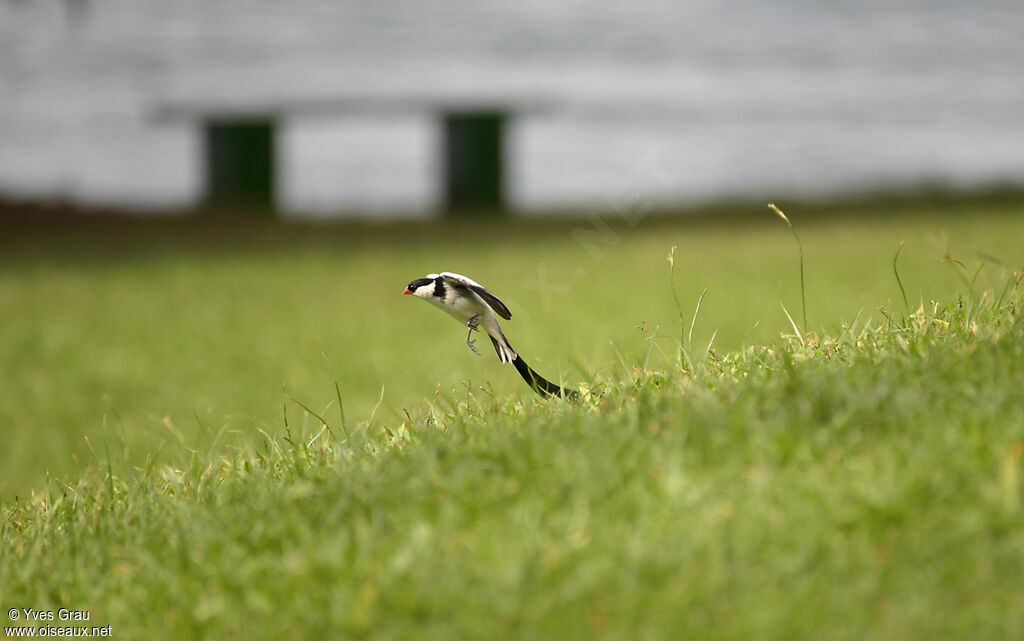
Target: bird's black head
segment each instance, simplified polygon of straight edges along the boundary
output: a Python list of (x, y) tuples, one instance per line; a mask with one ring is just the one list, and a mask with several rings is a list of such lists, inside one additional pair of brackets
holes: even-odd
[(410, 282), (403, 292), (403, 294), (416, 294), (418, 288), (433, 285), (435, 279), (425, 278), (421, 278)]

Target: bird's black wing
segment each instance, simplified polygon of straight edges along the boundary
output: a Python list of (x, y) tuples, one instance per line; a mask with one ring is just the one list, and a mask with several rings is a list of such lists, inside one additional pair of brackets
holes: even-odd
[(441, 272), (440, 277), (455, 286), (459, 286), (464, 287), (474, 292), (478, 295), (501, 317), (507, 320), (511, 319), (511, 313), (505, 305), (495, 296), (480, 284), (467, 277), (455, 273), (447, 272)]

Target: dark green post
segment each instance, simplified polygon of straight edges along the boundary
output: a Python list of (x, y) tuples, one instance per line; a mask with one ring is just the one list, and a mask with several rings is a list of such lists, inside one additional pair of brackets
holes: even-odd
[(207, 201), (213, 206), (241, 207), (267, 212), (272, 211), (274, 204), (274, 122), (270, 119), (247, 119), (243, 120), (218, 120), (208, 121), (205, 129), (207, 189)]
[(498, 211), (504, 208), (504, 151), (503, 147), (505, 114), (497, 111), (473, 111), (469, 112), (451, 112), (443, 114), (444, 134), (443, 155), (446, 203), (449, 210), (463, 210)]

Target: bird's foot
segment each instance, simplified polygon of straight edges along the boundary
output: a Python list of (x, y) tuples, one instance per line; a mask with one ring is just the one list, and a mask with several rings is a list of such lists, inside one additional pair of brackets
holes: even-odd
[(467, 345), (475, 354), (480, 355), (479, 351), (475, 347), (476, 340), (471, 338), (473, 331), (478, 331), (478, 315), (475, 315), (468, 319), (466, 324), (469, 330), (467, 337)]

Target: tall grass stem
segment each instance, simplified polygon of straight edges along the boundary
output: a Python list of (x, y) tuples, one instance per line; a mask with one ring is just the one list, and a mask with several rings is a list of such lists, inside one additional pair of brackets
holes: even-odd
[(801, 295), (803, 326), (805, 332), (808, 328), (806, 305), (804, 269), (804, 257), (801, 242), (795, 228), (784, 212), (773, 203), (769, 203), (768, 207), (774, 211), (787, 225), (791, 231), (795, 239), (798, 246)]
[(678, 298), (674, 282), (674, 261), (676, 246), (672, 246), (668, 255), (668, 261), (670, 264), (670, 286), (673, 298), (680, 321), (680, 360), (688, 364), (693, 365), (689, 361), (689, 357), (683, 345), (683, 334), (685, 330), (685, 318), (682, 311), (681, 304)]
[(905, 306), (905, 310), (909, 313), (909, 302), (906, 294), (905, 289), (898, 271), (897, 262), (900, 254), (904, 246), (904, 241), (901, 241), (896, 251), (892, 262), (894, 274), (902, 296)]

